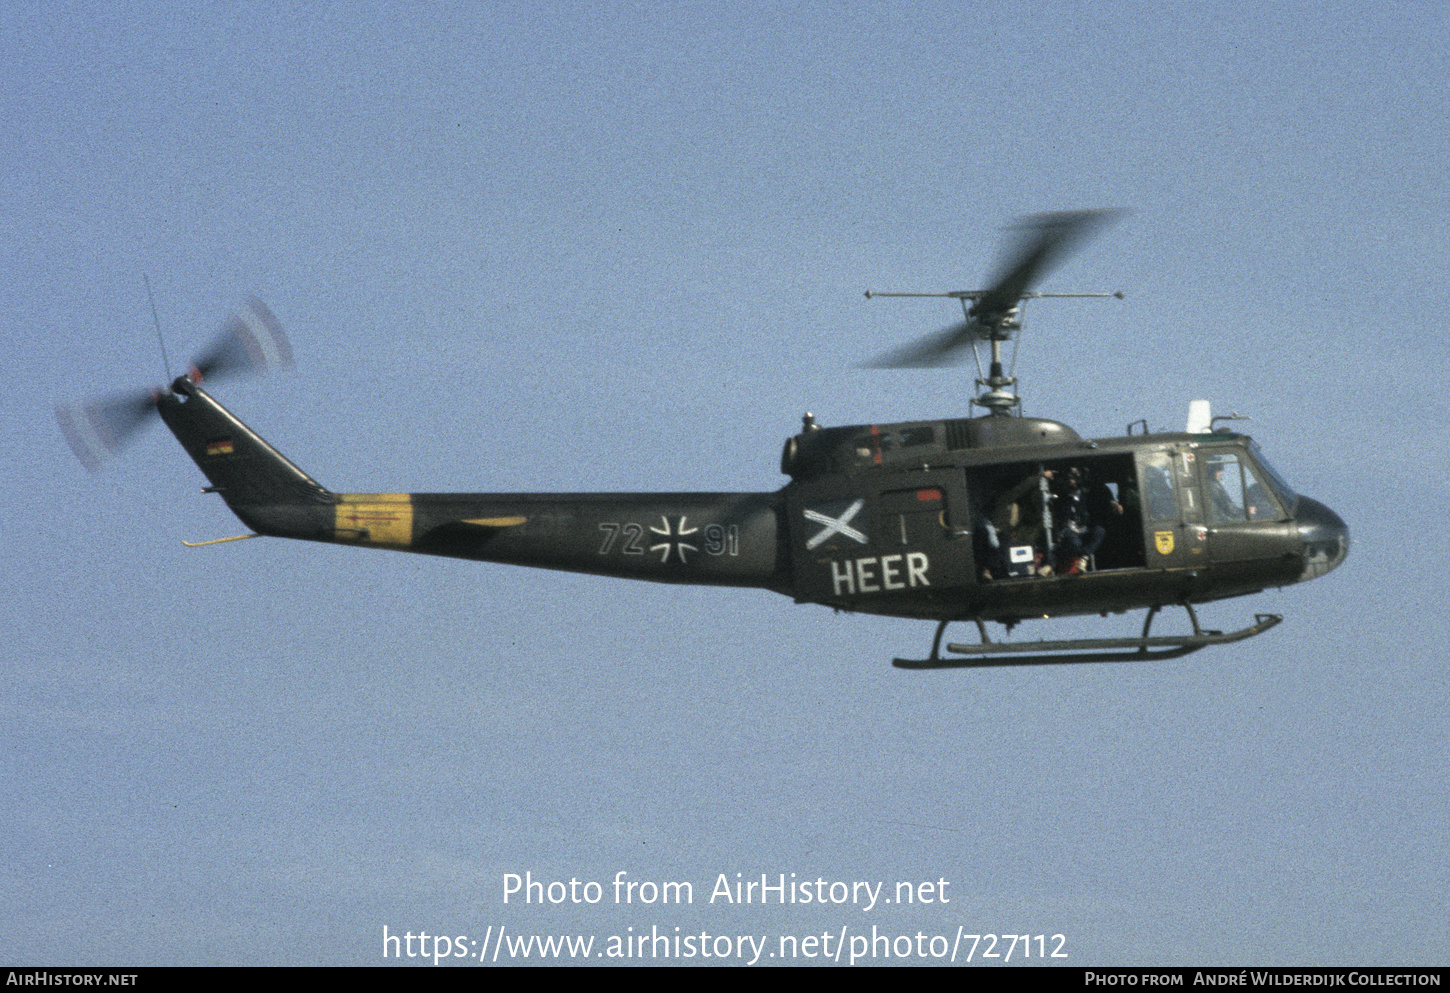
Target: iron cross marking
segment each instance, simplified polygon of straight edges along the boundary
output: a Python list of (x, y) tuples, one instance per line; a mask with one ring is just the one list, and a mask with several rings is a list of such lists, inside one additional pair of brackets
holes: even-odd
[(680, 515), (677, 527), (672, 530), (670, 519), (662, 514), (663, 528), (651, 526), (650, 531), (663, 537), (664, 540), (651, 545), (649, 551), (661, 553), (661, 564), (668, 562), (672, 554), (678, 554), (679, 560), (682, 564), (687, 564), (686, 551), (698, 552), (698, 547), (683, 541), (684, 537), (698, 532), (698, 527), (686, 528), (686, 515)]

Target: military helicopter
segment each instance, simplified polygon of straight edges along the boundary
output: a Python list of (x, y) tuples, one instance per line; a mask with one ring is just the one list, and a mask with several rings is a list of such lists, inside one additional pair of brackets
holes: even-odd
[[(1205, 401), (1194, 401), (1185, 432), (1149, 432), (1145, 420), (1118, 437), (1085, 439), (1065, 423), (1023, 415), (1014, 377), (1004, 371), (1001, 348), (1019, 332), (1025, 301), (1050, 296), (1118, 296), (1122, 294), (1049, 294), (1030, 289), (1063, 256), (1111, 218), (1111, 211), (1078, 211), (1029, 216), (1017, 227), (1018, 241), (987, 290), (889, 296), (939, 296), (961, 302), (963, 321), (871, 363), (891, 367), (945, 364), (971, 349), (978, 354), (979, 416), (824, 428), (808, 413), (782, 452), (783, 489), (756, 493), (336, 493), (312, 479), (212, 397), (200, 384), (228, 372), (253, 371), (289, 362), (291, 354), (276, 318), (253, 300), (226, 326), (219, 343), (168, 388), (57, 411), (67, 440), (89, 467), (157, 412), (227, 505), (253, 533), (217, 542), (264, 535), (670, 583), (761, 588), (834, 609), (938, 622), (927, 659), (895, 659), (900, 668), (938, 668), (1166, 659), (1258, 635), (1283, 618), (1260, 613), (1248, 627), (1229, 632), (1202, 629), (1193, 606), (1313, 579), (1334, 569), (1348, 554), (1348, 528), (1329, 507), (1293, 491), (1248, 436), (1218, 428)], [(1071, 615), (1114, 614), (1147, 610), (1137, 637), (993, 642), (985, 625)], [(1170, 605), (1186, 609), (1192, 633), (1152, 636), (1153, 618)], [(979, 643), (941, 645), (950, 622), (976, 624)], [(989, 368), (981, 375), (981, 346), (989, 349)]]

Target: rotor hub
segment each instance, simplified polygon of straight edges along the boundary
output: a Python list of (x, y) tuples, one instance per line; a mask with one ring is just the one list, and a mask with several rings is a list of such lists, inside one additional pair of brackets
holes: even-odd
[[(1025, 218), (1016, 226), (1017, 242), (987, 290), (960, 290), (942, 293), (866, 291), (866, 297), (943, 297), (957, 300), (962, 307), (964, 320), (911, 344), (891, 351), (868, 364), (878, 367), (894, 368), (943, 366), (964, 357), (969, 347), (977, 360), (980, 392), (970, 403), (985, 408), (990, 416), (1007, 416), (1020, 411), (1021, 399), (1015, 392), (1016, 378), (1003, 370), (1002, 342), (1013, 341), (1013, 367), (1027, 300), (1049, 297), (1123, 297), (1123, 293), (1045, 293), (1029, 288), (1094, 231), (1117, 215), (1116, 211), (1092, 210), (1042, 214)], [(984, 371), (979, 346), (984, 343), (990, 345), (990, 367)]]

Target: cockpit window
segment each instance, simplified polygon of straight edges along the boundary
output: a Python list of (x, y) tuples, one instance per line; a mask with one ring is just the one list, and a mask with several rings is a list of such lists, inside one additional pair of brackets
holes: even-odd
[(1243, 504), (1243, 485), (1237, 455), (1230, 453), (1215, 453), (1207, 456), (1204, 461), (1207, 504), (1210, 523), (1225, 523), (1247, 520)]
[(1236, 452), (1232, 451), (1205, 452), (1204, 465), (1207, 503), (1210, 523), (1277, 520), (1282, 515), (1279, 506), (1261, 482), (1254, 468)]
[(1173, 472), (1170, 463), (1171, 455), (1167, 452), (1149, 452), (1142, 457), (1142, 481), (1146, 512), (1149, 520), (1158, 521), (1171, 521), (1179, 518), (1173, 483)]

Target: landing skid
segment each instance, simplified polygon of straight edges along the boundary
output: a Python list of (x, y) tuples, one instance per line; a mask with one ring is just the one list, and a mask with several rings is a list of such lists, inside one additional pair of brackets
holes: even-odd
[(895, 659), (892, 664), (898, 668), (917, 669), (965, 668), (1084, 663), (1157, 661), (1181, 657), (1209, 646), (1236, 642), (1264, 632), (1282, 622), (1282, 615), (1258, 614), (1254, 625), (1232, 632), (1202, 629), (1192, 605), (1184, 603), (1193, 627), (1193, 634), (1150, 637), (1149, 631), (1160, 606), (1150, 608), (1140, 637), (1006, 643), (991, 643), (982, 620), (976, 620), (981, 638), (981, 644), (971, 645), (948, 643), (946, 650), (966, 658), (943, 658), (940, 654), (942, 637), (949, 621), (940, 621), (934, 637), (930, 657), (924, 660)]

